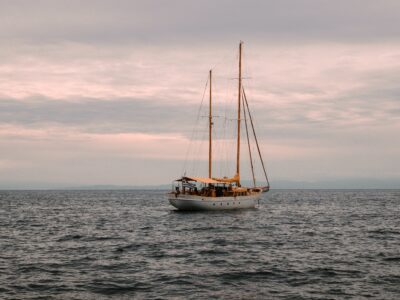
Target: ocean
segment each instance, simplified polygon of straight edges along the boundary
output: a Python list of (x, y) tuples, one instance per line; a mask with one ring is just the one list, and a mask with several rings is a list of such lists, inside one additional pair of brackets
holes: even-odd
[(400, 190), (273, 190), (267, 193), (257, 209), (237, 211), (195, 212), (179, 212), (167, 203), (164, 191), (125, 190), (71, 191), (0, 191), (0, 299), (368, 299), (400, 299)]

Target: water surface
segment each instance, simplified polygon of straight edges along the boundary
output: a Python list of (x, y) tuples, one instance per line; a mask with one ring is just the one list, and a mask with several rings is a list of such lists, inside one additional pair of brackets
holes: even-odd
[(156, 191), (0, 191), (0, 299), (111, 299), (131, 298), (162, 299), (218, 299), (345, 299), (358, 298), (400, 299), (400, 190), (360, 190), (356, 191), (324, 190), (277, 190), (268, 192), (258, 209), (238, 211), (189, 213), (178, 212), (164, 199), (164, 192)]

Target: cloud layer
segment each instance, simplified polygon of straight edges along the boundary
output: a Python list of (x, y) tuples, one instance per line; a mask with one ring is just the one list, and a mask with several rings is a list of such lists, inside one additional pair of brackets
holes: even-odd
[(150, 43), (159, 42), (168, 44), (172, 42), (189, 43), (196, 41), (202, 43), (211, 38), (215, 40), (262, 39), (270, 39), (271, 44), (276, 40), (350, 41), (365, 41), (398, 40), (400, 27), (398, 15), (400, 4), (395, 0), (376, 1), (370, 0), (331, 1), (327, 0), (271, 1), (261, 1), (257, 0), (232, 2), (225, 0), (216, 2), (214, 1), (168, 1), (168, 5), (163, 1), (131, 1), (125, 0), (116, 2), (110, 1), (37, 1), (30, 3), (21, 0), (1, 2), (1, 15), (2, 25), (0, 33), (2, 37), (7, 38), (46, 42), (72, 41), (80, 43), (117, 44), (132, 42)]
[[(272, 179), (303, 180), (311, 181), (350, 178), (380, 178), (394, 180), (400, 179), (400, 168), (394, 163), (400, 155), (400, 142), (397, 136), (400, 129), (400, 31), (400, 5), (398, 1), (295, 1), (257, 1), (230, 3), (171, 1), (167, 7), (164, 2), (120, 1), (116, 4), (109, 1), (62, 2), (42, 1), (32, 2), (15, 1), (1, 3), (0, 52), (0, 180), (13, 185), (33, 181), (61, 184), (145, 184), (170, 182), (196, 156), (205, 159), (201, 151), (206, 145), (199, 141), (206, 131), (199, 132), (186, 155), (196, 117), (201, 126), (207, 113), (206, 105), (198, 112), (209, 68), (214, 70), (214, 86), (216, 138), (231, 138), (233, 131), (224, 136), (220, 133), (229, 122), (223, 121), (222, 114), (233, 115), (236, 95), (237, 40), (244, 39), (245, 84)], [(219, 166), (225, 171), (232, 172), (232, 165), (223, 149), (231, 145), (229, 141), (216, 147), (215, 156), (225, 162)]]

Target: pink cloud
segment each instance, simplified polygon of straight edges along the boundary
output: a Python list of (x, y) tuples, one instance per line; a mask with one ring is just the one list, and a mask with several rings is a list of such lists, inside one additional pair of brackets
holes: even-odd
[[(396, 86), (394, 70), (400, 70), (399, 56), (400, 48), (399, 44), (381, 45), (332, 44), (292, 47), (285, 45), (249, 47), (246, 57), (246, 75), (254, 79), (245, 81), (246, 90), (258, 127), (265, 131), (262, 137), (262, 149), (272, 169), (271, 173), (281, 177), (300, 176), (312, 178), (328, 171), (339, 176), (343, 174), (355, 175), (368, 171), (365, 165), (368, 161), (374, 161), (373, 170), (379, 170), (379, 163), (386, 165), (387, 174), (399, 174), (388, 162), (398, 156), (398, 142), (392, 138), (399, 129), (398, 102), (386, 101), (385, 95), (378, 99), (380, 88)], [(97, 58), (95, 48), (82, 48), (84, 59), (78, 59), (79, 51), (68, 57), (33, 55), (0, 64), (0, 89), (3, 97), (22, 99), (39, 93), (54, 100), (80, 101), (84, 98), (94, 98), (100, 101), (111, 101), (116, 97), (129, 97), (151, 101), (155, 108), (154, 119), (158, 116), (157, 103), (193, 103), (193, 119), (200, 102), (209, 66), (215, 66), (215, 101), (234, 104), (236, 89), (234, 55), (226, 61), (233, 62), (229, 72), (220, 71), (226, 65), (217, 63), (216, 55), (203, 48), (178, 51), (171, 49), (137, 49), (131, 54), (130, 49), (115, 53), (103, 53)], [(64, 126), (44, 122), (34, 126), (0, 123), (0, 142), (3, 168), (40, 165), (46, 162), (55, 166), (72, 161), (90, 161), (95, 157), (106, 160), (131, 159), (174, 161), (183, 161), (190, 141), (180, 132), (158, 133), (129, 132), (117, 134), (107, 133), (91, 133), (79, 124)], [(197, 160), (207, 160), (207, 152), (198, 150)], [(216, 52), (225, 53), (229, 50), (221, 48)], [(388, 77), (379, 75), (387, 71)], [(339, 169), (337, 162), (344, 162)], [(382, 156), (391, 158), (383, 161)], [(174, 172), (181, 169), (180, 164)]]

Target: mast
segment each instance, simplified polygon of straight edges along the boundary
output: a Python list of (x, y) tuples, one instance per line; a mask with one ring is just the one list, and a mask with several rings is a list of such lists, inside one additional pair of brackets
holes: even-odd
[(242, 46), (243, 42), (241, 41), (240, 40), (239, 49), (239, 68), (238, 89), (238, 109), (237, 130), (237, 148), (236, 171), (238, 178), (238, 186), (240, 186), (240, 133), (241, 113), (241, 102), (242, 82), (242, 73), (241, 75), (242, 69), (241, 71), (242, 65)]
[(212, 124), (213, 126), (212, 119), (212, 70), (210, 70), (209, 73), (209, 79), (210, 83), (209, 90), (209, 172), (208, 177), (211, 178), (212, 178)]

